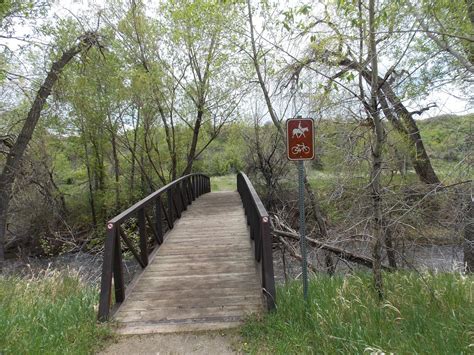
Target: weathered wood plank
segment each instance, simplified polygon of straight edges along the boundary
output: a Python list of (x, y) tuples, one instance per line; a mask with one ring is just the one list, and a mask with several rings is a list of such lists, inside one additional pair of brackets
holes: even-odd
[(194, 318), (201, 318), (209, 316), (217, 317), (242, 316), (259, 310), (264, 306), (248, 305), (240, 305), (236, 306), (224, 306), (195, 308), (189, 307), (169, 307), (143, 311), (137, 310), (128, 311), (124, 310), (117, 314), (116, 319), (119, 322), (148, 321), (157, 321), (173, 319), (174, 320)]
[(118, 334), (131, 335), (165, 333), (187, 332), (198, 331), (202, 331), (219, 330), (233, 328), (239, 326), (245, 317), (207, 317), (209, 318), (193, 319), (176, 321), (158, 322), (135, 322), (121, 323), (116, 331)]
[(230, 306), (251, 305), (256, 307), (261, 306), (262, 300), (260, 296), (253, 294), (255, 295), (227, 295), (218, 297), (214, 295), (207, 297), (198, 297), (200, 298), (193, 297), (183, 298), (151, 299), (147, 298), (146, 300), (131, 300), (122, 306), (121, 312), (139, 310), (144, 311), (164, 308), (169, 307), (192, 308), (221, 307)]
[[(174, 290), (165, 290), (135, 291), (132, 298), (128, 298), (124, 305), (132, 301), (157, 300), (175, 298), (183, 299), (196, 297), (197, 293), (195, 289), (190, 289), (178, 290), (172, 289)], [(201, 289), (199, 292), (199, 297), (223, 297), (229, 295), (241, 297), (247, 297), (250, 295), (259, 295), (260, 298), (260, 287), (253, 286), (255, 287), (245, 287), (206, 289)]]

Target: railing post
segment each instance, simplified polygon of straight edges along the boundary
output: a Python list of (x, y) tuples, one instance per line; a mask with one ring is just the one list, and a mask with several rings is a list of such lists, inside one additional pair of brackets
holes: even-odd
[(185, 182), (186, 184), (186, 190), (188, 202), (189, 205), (193, 203), (192, 202), (194, 199), (192, 193), (192, 187), (191, 180), (192, 176), (188, 178), (187, 178)]
[(199, 175), (198, 174), (196, 183), (197, 185), (197, 196), (199, 197), (201, 194), (201, 175)]
[(177, 218), (181, 218), (181, 214), (182, 210), (181, 203), (178, 201), (182, 198), (181, 197), (176, 195), (180, 192), (176, 190), (180, 187), (176, 185), (176, 189), (174, 186), (172, 189), (173, 204), (175, 208)]
[(145, 213), (144, 208), (142, 208), (137, 211), (138, 222), (139, 228), (139, 234), (140, 240), (139, 238), (140, 250), (141, 258), (145, 266), (149, 265), (148, 264), (148, 245), (147, 241), (146, 228)]
[(122, 253), (121, 250), (120, 235), (116, 229), (115, 236), (116, 240), (115, 244), (114, 253), (114, 267), (113, 274), (114, 278), (115, 294), (115, 299), (116, 303), (122, 303), (125, 299), (125, 287), (123, 273)]
[(160, 244), (163, 243), (163, 237), (162, 216), (162, 209), (161, 211), (162, 205), (161, 198), (159, 195), (155, 201), (155, 220), (156, 230), (158, 238)]
[(99, 304), (98, 320), (103, 321), (109, 320), (108, 319), (110, 309), (111, 297), (112, 278), (114, 251), (117, 231), (115, 225), (110, 222), (107, 226), (102, 268), (101, 289)]
[(272, 244), (269, 221), (269, 217), (265, 216), (261, 218), (260, 225), (260, 235), (262, 247), (262, 275), (263, 287), (266, 293), (267, 305), (268, 310), (272, 310), (275, 309), (276, 294), (274, 278)]
[(194, 201), (196, 198), (196, 191), (195, 180), (196, 176), (194, 175), (192, 175), (191, 178), (191, 188), (192, 200)]
[(188, 208), (186, 202), (184, 198), (183, 191), (183, 181), (179, 182), (181, 183), (176, 184), (176, 188), (178, 189), (178, 193), (179, 199), (181, 206), (181, 212), (184, 211), (186, 211)]
[(172, 229), (174, 225), (174, 217), (173, 206), (172, 187), (170, 187), (167, 191), (168, 212), (169, 217), (171, 226), (169, 227)]

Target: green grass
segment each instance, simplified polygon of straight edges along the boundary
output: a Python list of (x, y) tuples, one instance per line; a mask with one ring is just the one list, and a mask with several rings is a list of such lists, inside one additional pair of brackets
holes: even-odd
[(371, 274), (330, 277), (320, 276), (310, 281), (310, 300), (306, 309), (303, 299), (300, 282), (292, 282), (287, 286), (278, 288), (278, 311), (267, 315), (262, 319), (250, 318), (243, 327), (244, 350), (251, 353), (272, 353), (287, 354), (316, 353), (321, 354), (378, 352), (406, 354), (418, 353), (429, 354), (461, 354), (474, 353), (474, 276), (468, 277), (457, 274), (423, 274), (426, 284), (417, 274), (400, 272), (391, 274), (384, 274), (386, 300), (379, 303), (372, 287)]
[(237, 174), (232, 174), (228, 175), (220, 176), (215, 176), (211, 177), (211, 191), (215, 192), (218, 191), (236, 191), (237, 189)]
[(95, 352), (110, 334), (110, 329), (106, 326), (97, 324), (95, 307), (98, 297), (97, 290), (84, 285), (78, 277), (56, 273), (45, 273), (38, 277), (27, 279), (23, 279), (12, 277), (0, 277), (0, 354), (89, 354)]

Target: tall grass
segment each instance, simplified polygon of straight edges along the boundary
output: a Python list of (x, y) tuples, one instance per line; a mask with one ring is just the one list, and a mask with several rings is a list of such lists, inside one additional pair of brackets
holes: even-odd
[(88, 354), (94, 352), (110, 333), (108, 327), (97, 325), (94, 307), (97, 300), (97, 290), (83, 285), (78, 276), (56, 272), (44, 272), (38, 276), (27, 279), (14, 277), (0, 277), (0, 354)]
[(384, 275), (386, 298), (384, 302), (379, 302), (373, 289), (371, 275), (361, 274), (349, 276), (328, 277), (322, 276), (312, 279), (309, 290), (309, 301), (307, 306), (302, 298), (302, 290), (299, 282), (292, 282), (287, 286), (278, 288), (278, 311), (260, 318), (250, 318), (244, 326), (242, 332), (246, 346), (245, 350), (252, 353), (322, 353), (326, 354), (343, 353), (383, 352), (387, 353), (460, 354), (474, 353), (474, 277), (468, 277), (457, 274), (425, 274), (421, 277), (415, 274), (402, 272)]

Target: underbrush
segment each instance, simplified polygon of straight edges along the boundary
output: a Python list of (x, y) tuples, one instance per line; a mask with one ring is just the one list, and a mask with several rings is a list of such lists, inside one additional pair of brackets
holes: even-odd
[(212, 192), (221, 191), (236, 191), (237, 189), (237, 174), (233, 174), (229, 175), (217, 176), (212, 176), (211, 179), (211, 190)]
[(98, 296), (97, 290), (85, 285), (77, 275), (46, 271), (37, 276), (28, 278), (6, 277), (0, 276), (0, 354), (89, 354), (97, 350), (106, 338), (110, 336), (110, 330), (105, 326), (97, 324), (94, 306), (97, 302)]
[(335, 277), (319, 276), (311, 280), (309, 290), (309, 301), (306, 305), (302, 296), (301, 282), (292, 281), (288, 286), (278, 288), (278, 310), (261, 318), (252, 318), (247, 321), (242, 330), (245, 343), (245, 351), (253, 353), (328, 353), (390, 353), (465, 354), (474, 352), (474, 276), (467, 277), (459, 274), (427, 274), (419, 275), (412, 273), (398, 272), (384, 275), (385, 289), (385, 301), (379, 302), (372, 286), (371, 274), (362, 274)]

